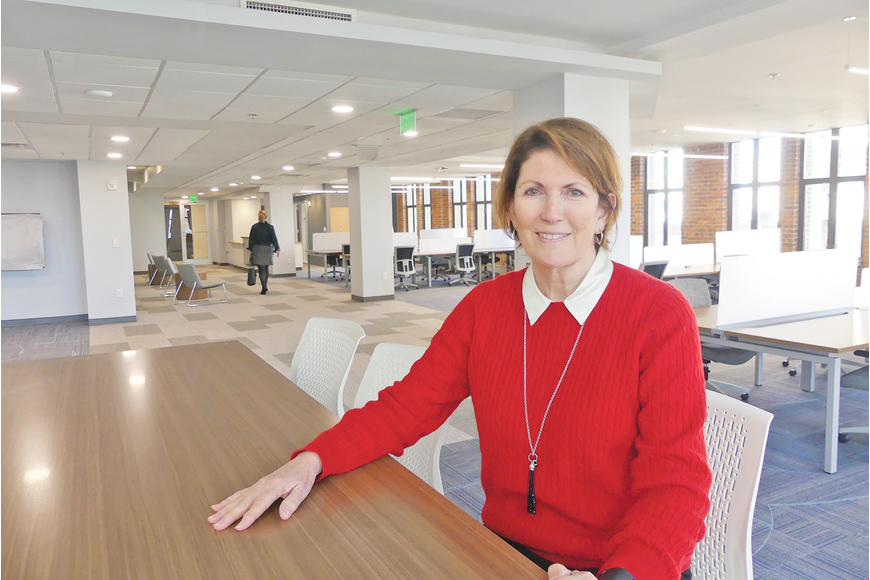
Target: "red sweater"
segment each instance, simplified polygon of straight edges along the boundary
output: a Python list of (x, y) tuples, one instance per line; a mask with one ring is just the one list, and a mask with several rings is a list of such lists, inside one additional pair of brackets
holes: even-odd
[[(694, 546), (703, 536), (711, 476), (707, 465), (703, 435), (706, 401), (698, 332), (693, 312), (682, 294), (671, 286), (616, 263), (611, 280), (588, 319), (572, 361), (548, 415), (539, 444), (535, 478), (537, 514), (527, 514), (529, 450), (523, 403), (523, 330), (522, 271), (504, 275), (473, 289), (449, 316), (427, 350), (405, 379), (382, 391), (378, 400), (346, 414), (338, 425), (322, 434), (304, 449), (318, 453), (324, 466), (320, 477), (345, 472), (390, 453), (397, 455), (445, 421), (461, 401), (471, 395), (479, 432), (482, 461), (481, 482), (487, 498), (481, 516), (488, 528), (570, 568), (625, 568), (639, 580), (677, 579), (689, 566)], [(530, 428), (534, 442), (547, 404), (563, 370), (580, 327), (561, 302), (552, 304), (528, 331), (528, 399)]]

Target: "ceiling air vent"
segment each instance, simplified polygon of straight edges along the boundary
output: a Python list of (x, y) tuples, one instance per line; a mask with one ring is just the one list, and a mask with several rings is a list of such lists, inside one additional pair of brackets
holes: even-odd
[(352, 22), (356, 20), (356, 15), (355, 11), (336, 7), (313, 4), (308, 4), (300, 2), (290, 2), (278, 0), (271, 2), (265, 2), (253, 0), (241, 0), (241, 6), (248, 9), (301, 16), (340, 21)]

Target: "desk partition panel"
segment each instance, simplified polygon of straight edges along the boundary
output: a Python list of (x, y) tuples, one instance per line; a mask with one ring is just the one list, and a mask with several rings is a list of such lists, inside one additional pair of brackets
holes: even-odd
[(700, 244), (688, 244), (669, 246), (650, 246), (643, 249), (643, 262), (661, 261), (668, 260), (668, 270), (682, 267), (714, 264), (714, 245), (711, 243), (704, 243)]
[(717, 327), (722, 328), (736, 325), (753, 326), (783, 322), (848, 311), (853, 308), (855, 292), (856, 253), (844, 250), (823, 250), (749, 256), (726, 256), (721, 263)]
[(471, 238), (466, 237), (464, 238), (438, 238), (420, 239), (419, 248), (419, 254), (451, 254), (455, 253), (457, 244), (462, 244), (471, 243)]
[(767, 255), (781, 252), (781, 229), (762, 229), (760, 230), (725, 231), (715, 232), (716, 261), (720, 263), (725, 256), (751, 255)]
[(416, 232), (393, 232), (393, 246), (396, 247), (418, 246), (418, 238)]
[(463, 238), (467, 237), (467, 232), (466, 228), (441, 228), (437, 229), (425, 229), (420, 231), (420, 239), (433, 239), (456, 238)]
[(490, 230), (474, 230), (473, 235), (473, 242), (476, 248), (513, 249), (516, 244), (514, 240), (509, 237), (504, 229), (494, 229)]
[(341, 251), (343, 245), (350, 243), (350, 232), (317, 232), (312, 234), (312, 251)]

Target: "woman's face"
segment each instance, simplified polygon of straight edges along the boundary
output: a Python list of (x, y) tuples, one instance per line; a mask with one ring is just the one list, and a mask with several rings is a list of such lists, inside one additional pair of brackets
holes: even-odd
[(562, 270), (566, 274), (577, 268), (584, 274), (594, 259), (596, 253), (594, 236), (605, 229), (607, 211), (600, 206), (598, 194), (588, 179), (568, 166), (557, 153), (547, 150), (534, 152), (521, 167), (509, 212), (513, 224), (524, 248), (531, 258), (536, 270), (542, 268)]
[(266, 217), (265, 214), (260, 213), (259, 215), (258, 213), (258, 219), (260, 223), (262, 223), (266, 221)]

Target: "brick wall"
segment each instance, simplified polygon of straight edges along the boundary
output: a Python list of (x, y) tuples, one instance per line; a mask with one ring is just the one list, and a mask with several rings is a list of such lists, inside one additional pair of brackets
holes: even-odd
[(645, 184), (645, 179), (646, 157), (631, 157), (631, 178), (630, 189), (631, 211), (631, 235), (644, 235), (645, 223), (645, 202), (644, 198)]
[[(728, 160), (686, 158), (684, 162), (684, 198), (682, 240), (683, 244), (710, 243), (715, 242), (715, 232), (727, 230), (728, 217), (727, 211), (728, 173)], [(728, 155), (728, 144), (721, 143), (705, 145), (685, 150), (685, 154)]]
[(798, 246), (798, 237), (800, 206), (800, 186), (801, 170), (800, 159), (803, 140), (797, 139), (783, 138), (781, 153), (780, 211), (779, 225), (782, 237), (782, 251), (787, 252), (801, 250)]

